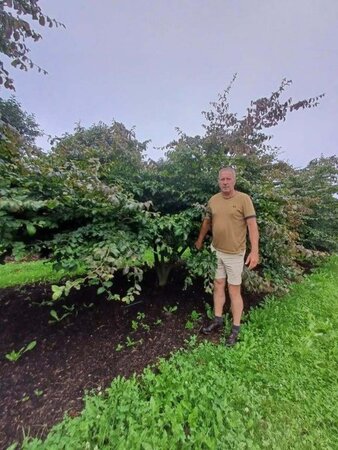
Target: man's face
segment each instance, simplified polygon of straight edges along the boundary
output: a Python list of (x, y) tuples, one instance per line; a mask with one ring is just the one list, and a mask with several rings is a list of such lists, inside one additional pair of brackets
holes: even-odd
[(233, 172), (226, 170), (222, 170), (219, 174), (219, 187), (222, 193), (226, 194), (227, 195), (234, 193), (235, 179)]

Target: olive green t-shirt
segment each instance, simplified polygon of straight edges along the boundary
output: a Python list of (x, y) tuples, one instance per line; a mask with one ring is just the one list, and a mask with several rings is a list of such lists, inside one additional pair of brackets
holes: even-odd
[(213, 237), (212, 242), (215, 249), (227, 253), (235, 254), (246, 250), (246, 240), (247, 228), (246, 219), (257, 216), (251, 199), (247, 194), (236, 191), (234, 196), (228, 199), (224, 198), (221, 192), (210, 198), (207, 208), (206, 214), (206, 218), (211, 220), (212, 232)]

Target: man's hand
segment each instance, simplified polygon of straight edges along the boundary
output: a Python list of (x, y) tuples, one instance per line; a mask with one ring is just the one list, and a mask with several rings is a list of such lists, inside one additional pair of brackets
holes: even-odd
[(203, 245), (203, 241), (199, 240), (198, 239), (195, 243), (195, 247), (198, 251), (199, 250), (201, 249)]
[(250, 270), (256, 267), (259, 262), (259, 256), (257, 252), (250, 252), (250, 253), (247, 258), (245, 262), (245, 265), (247, 265), (249, 270)]
[(201, 228), (199, 233), (198, 238), (195, 243), (195, 247), (198, 251), (199, 250), (203, 247), (203, 242), (205, 237), (210, 229), (210, 219), (205, 218), (202, 223)]

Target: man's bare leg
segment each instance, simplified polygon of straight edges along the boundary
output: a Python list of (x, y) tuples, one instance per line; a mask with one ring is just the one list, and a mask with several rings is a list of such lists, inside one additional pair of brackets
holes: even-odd
[(222, 279), (215, 279), (214, 282), (213, 301), (214, 299), (214, 309), (215, 317), (221, 317), (223, 313), (223, 310), (225, 302), (225, 278), (220, 278)]
[(241, 294), (241, 285), (233, 285), (229, 284), (228, 286), (229, 294), (231, 302), (231, 308), (233, 321), (233, 325), (235, 326), (239, 326), (241, 321), (241, 318), (243, 310), (243, 300)]
[(201, 332), (205, 334), (209, 334), (217, 330), (220, 330), (223, 326), (223, 317), (222, 317), (225, 300), (225, 278), (221, 279), (214, 279), (214, 289), (213, 293), (214, 305), (214, 312), (215, 316), (211, 323), (207, 326), (202, 328)]

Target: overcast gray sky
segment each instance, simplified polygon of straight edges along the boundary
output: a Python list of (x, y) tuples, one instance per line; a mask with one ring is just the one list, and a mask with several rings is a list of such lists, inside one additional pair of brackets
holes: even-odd
[[(189, 135), (201, 134), (203, 119), (201, 111), (209, 109), (209, 105), (228, 84), (235, 72), (239, 74), (230, 96), (231, 110), (242, 115), (252, 99), (268, 95), (277, 88), (284, 77), (294, 80), (285, 97), (291, 96), (298, 100), (326, 93), (318, 108), (291, 113), (286, 122), (272, 130), (274, 144), (281, 147), (281, 158), (300, 168), (321, 154), (332, 155), (337, 153), (338, 96), (338, 0), (94, 0), (43, 0), (39, 3), (46, 14), (66, 24), (66, 29), (52, 29), (37, 27), (43, 36), (42, 42), (30, 44), (32, 60), (50, 73), (46, 77), (31, 70), (26, 73), (13, 69), (17, 97), (26, 111), (34, 113), (43, 130), (53, 136), (72, 131), (76, 121), (86, 127), (99, 121), (109, 123), (114, 119), (123, 123), (129, 128), (135, 125), (137, 138), (141, 140), (152, 139), (147, 155), (156, 159), (164, 154), (153, 148), (163, 146), (176, 137), (175, 126)], [(11, 93), (1, 91), (5, 98)], [(43, 139), (40, 144), (48, 148)]]

